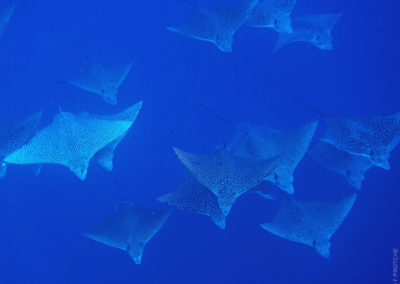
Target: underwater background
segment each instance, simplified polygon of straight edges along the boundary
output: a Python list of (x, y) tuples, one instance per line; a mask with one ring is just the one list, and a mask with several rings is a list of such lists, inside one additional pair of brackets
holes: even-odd
[[(274, 217), (278, 204), (254, 194), (243, 195), (235, 204), (227, 220), (226, 230), (219, 229), (207, 217), (176, 210), (160, 231), (146, 246), (141, 265), (136, 265), (124, 251), (104, 246), (80, 235), (110, 213), (122, 199), (143, 207), (164, 208), (155, 198), (172, 190), (184, 174), (184, 169), (172, 150), (172, 145), (196, 153), (207, 153), (233, 137), (236, 125), (246, 121), (287, 131), (321, 118), (319, 114), (300, 106), (296, 101), (327, 114), (352, 117), (391, 114), (400, 111), (399, 65), (400, 61), (400, 2), (392, 0), (298, 0), (292, 15), (343, 12), (333, 31), (333, 51), (324, 51), (305, 43), (292, 44), (272, 53), (278, 35), (269, 29), (242, 28), (236, 33), (232, 53), (223, 53), (211, 44), (166, 31), (166, 26), (182, 21), (191, 11), (181, 0), (140, 1), (118, 0), (72, 0), (66, 1), (20, 0), (5, 32), (0, 39), (0, 120), (21, 120), (40, 110), (45, 111), (40, 127), (49, 124), (59, 109), (74, 112), (85, 111), (95, 114), (113, 114), (143, 99), (143, 107), (131, 130), (116, 150), (113, 172), (106, 172), (93, 162), (83, 183), (64, 167), (47, 165), (36, 178), (34, 168), (9, 166), (7, 177), (0, 181), (0, 283), (344, 283), (392, 283), (393, 251), (400, 243), (400, 148), (391, 153), (389, 172), (374, 166), (367, 174), (352, 211), (332, 238), (331, 258), (326, 260), (304, 245), (288, 241), (268, 233), (258, 225)], [(119, 89), (118, 106), (107, 105), (101, 98), (80, 89), (53, 83), (58, 80), (66, 80), (85, 64), (85, 53), (106, 65), (134, 60), (133, 69)], [(356, 191), (343, 178), (322, 168), (306, 155), (295, 171), (296, 198), (308, 200), (330, 200), (344, 197)], [(205, 106), (229, 122), (224, 122), (201, 106)], [(227, 0), (206, 0), (210, 4), (231, 2)], [(0, 0), (1, 8), (15, 2)]]

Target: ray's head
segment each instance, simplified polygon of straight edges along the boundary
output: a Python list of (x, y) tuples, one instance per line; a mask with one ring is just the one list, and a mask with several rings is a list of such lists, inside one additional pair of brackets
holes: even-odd
[(319, 254), (323, 257), (327, 259), (331, 258), (330, 257), (330, 249), (331, 245), (329, 241), (327, 240), (323, 241), (313, 240), (312, 242), (312, 246), (317, 252)]
[(112, 105), (116, 105), (117, 103), (117, 99), (118, 89), (115, 85), (110, 83), (106, 83), (105, 85), (104, 83), (101, 89), (100, 94), (106, 102), (112, 104)]
[(268, 179), (270, 180), (280, 188), (284, 191), (289, 194), (293, 194), (294, 193), (294, 189), (293, 184), (294, 179), (292, 175), (293, 174), (281, 172), (275, 172), (273, 175), (272, 179)]
[(333, 48), (332, 41), (332, 37), (330, 33), (315, 33), (312, 38), (311, 41), (311, 42), (319, 48), (325, 50), (332, 50)]
[(145, 243), (137, 241), (138, 242), (131, 242), (129, 246), (125, 249), (136, 264), (140, 264), (142, 259), (143, 252), (145, 244)]
[(281, 33), (292, 33), (293, 31), (292, 29), (290, 15), (283, 13), (279, 13), (281, 14), (277, 14), (272, 17), (271, 22), (272, 27), (276, 32)]
[(233, 37), (229, 35), (219, 34), (217, 34), (215, 39), (215, 43), (216, 45), (221, 51), (229, 53), (232, 52)]
[(76, 161), (71, 161), (69, 167), (74, 174), (81, 180), (83, 181), (85, 180), (87, 176), (88, 166), (88, 162), (84, 162), (79, 160), (74, 160)]
[(388, 170), (391, 168), (389, 163), (388, 161), (389, 157), (389, 153), (386, 151), (381, 151), (378, 149), (374, 149), (376, 150), (371, 150), (370, 153), (371, 159), (374, 164), (384, 169)]
[(228, 216), (230, 212), (231, 208), (235, 201), (235, 198), (229, 197), (225, 197), (224, 195), (222, 198), (221, 196), (218, 200), (220, 208), (224, 215), (224, 216)]

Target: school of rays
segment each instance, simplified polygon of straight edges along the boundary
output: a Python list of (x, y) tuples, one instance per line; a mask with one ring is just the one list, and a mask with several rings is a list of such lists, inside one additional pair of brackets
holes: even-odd
[[(400, 140), (400, 113), (389, 115), (358, 117), (353, 118), (334, 116), (325, 118), (324, 122), (312, 121), (288, 130), (279, 130), (270, 125), (254, 125), (246, 122), (238, 125), (231, 141), (225, 145), (217, 145), (207, 153), (193, 153), (170, 145), (176, 156), (176, 162), (185, 166), (181, 182), (157, 199), (163, 209), (143, 208), (127, 201), (120, 202), (112, 213), (82, 235), (106, 245), (126, 251), (136, 264), (140, 264), (145, 246), (163, 227), (173, 210), (177, 209), (207, 216), (223, 231), (226, 227), (226, 221), (232, 208), (242, 195), (255, 192), (278, 203), (279, 207), (274, 217), (259, 225), (273, 236), (312, 247), (323, 258), (331, 257), (331, 237), (339, 228), (351, 211), (368, 170), (374, 167), (390, 170), (389, 156)], [(117, 147), (134, 125), (142, 106), (141, 101), (111, 115), (93, 114), (85, 112), (69, 112), (60, 110), (46, 126), (41, 124), (42, 110), (18, 122), (2, 123), (0, 130), (0, 178), (5, 178), (9, 165), (36, 165), (38, 175), (42, 166), (63, 166), (84, 182), (92, 159), (107, 171), (114, 170), (114, 157)], [(270, 29), (279, 34), (274, 50), (296, 42), (307, 42), (322, 50), (332, 50), (332, 31), (342, 13), (326, 13), (298, 16), (292, 16), (297, 0), (241, 0), (233, 4), (206, 6), (190, 0), (186, 2), (192, 10), (186, 21), (172, 25), (166, 29), (192, 38), (213, 43), (222, 52), (232, 52), (235, 33), (243, 26)], [(307, 153), (322, 167), (344, 177), (349, 184), (357, 190), (335, 200), (298, 200), (296, 193), (305, 189), (296, 185), (295, 172)], [(116, 105), (120, 87), (127, 78), (133, 66), (133, 62), (104, 66), (86, 56), (86, 61), (82, 70), (63, 82), (99, 96), (107, 103)], [(15, 5), (0, 10), (0, 36), (4, 33), (16, 9)], [(321, 137), (316, 136), (317, 130), (323, 123), (325, 131)]]

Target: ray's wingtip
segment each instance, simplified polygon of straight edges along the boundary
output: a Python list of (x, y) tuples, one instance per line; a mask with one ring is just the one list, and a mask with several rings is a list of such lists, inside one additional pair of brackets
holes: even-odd
[(172, 149), (174, 152), (178, 157), (179, 158), (181, 154), (182, 156), (183, 152), (183, 151), (177, 147), (176, 146), (172, 146)]
[(92, 237), (90, 233), (91, 232), (85, 231), (81, 232), (80, 231), (79, 235), (89, 239), (92, 239)]
[(142, 107), (143, 105), (143, 100), (140, 100), (140, 101), (136, 103), (136, 105), (139, 111)]
[(262, 223), (258, 225), (263, 229), (267, 231), (269, 231), (269, 229), (270, 223), (266, 222), (268, 223)]
[(177, 32), (177, 29), (171, 26), (168, 26), (164, 28), (168, 31), (174, 32)]
[(34, 120), (38, 123), (42, 119), (44, 111), (42, 110), (39, 111), (30, 116), (30, 119)]

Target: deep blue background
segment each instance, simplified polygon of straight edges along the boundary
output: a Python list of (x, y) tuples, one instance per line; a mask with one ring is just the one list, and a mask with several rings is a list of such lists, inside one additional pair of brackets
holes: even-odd
[[(293, 15), (327, 12), (344, 12), (333, 32), (333, 52), (322, 51), (306, 44), (292, 44), (275, 53), (271, 52), (277, 36), (272, 30), (243, 27), (236, 33), (232, 54), (225, 54), (209, 43), (194, 40), (165, 30), (165, 26), (178, 23), (188, 15), (190, 8), (180, 0), (141, 1), (121, 0), (19, 0), (14, 15), (0, 41), (0, 119), (5, 120), (21, 119), (40, 109), (46, 111), (42, 126), (49, 123), (59, 107), (69, 111), (87, 111), (98, 114), (114, 113), (140, 100), (144, 101), (143, 108), (134, 126), (116, 151), (114, 172), (108, 173), (92, 162), (86, 182), (81, 182), (64, 167), (45, 166), (40, 176), (35, 178), (33, 168), (11, 166), (6, 179), (0, 181), (0, 283), (299, 283), (391, 283), (392, 265), (392, 248), (400, 245), (400, 180), (400, 149), (392, 152), (390, 171), (374, 168), (368, 172), (362, 189), (351, 213), (332, 239), (331, 260), (325, 260), (308, 247), (278, 238), (262, 230), (258, 225), (272, 218), (278, 204), (253, 195), (243, 196), (235, 205), (227, 221), (227, 230), (221, 231), (205, 216), (176, 211), (162, 229), (146, 247), (141, 265), (136, 266), (126, 253), (107, 247), (79, 235), (110, 213), (121, 196), (116, 187), (115, 179), (121, 184), (122, 197), (140, 206), (162, 207), (155, 198), (173, 189), (185, 171), (170, 149), (173, 144), (189, 151), (206, 153), (232, 136), (234, 129), (195, 105), (199, 101), (235, 124), (245, 121), (272, 126), (278, 129), (290, 129), (320, 118), (314, 113), (308, 112), (289, 101), (295, 99), (327, 113), (353, 116), (394, 113), (400, 111), (399, 56), (400, 45), (399, 28), (399, 2), (394, 0), (299, 0)], [(120, 89), (119, 104), (114, 107), (103, 102), (100, 97), (71, 86), (52, 84), (53, 80), (69, 79), (86, 63), (81, 47), (95, 60), (107, 64), (123, 63), (136, 59), (133, 69)], [(306, 156), (295, 172), (296, 197), (302, 199), (336, 199), (350, 194), (354, 191), (340, 176), (322, 169)], [(0, 0), (0, 8), (9, 5), (11, 1)], [(222, 3), (222, 0), (207, 0), (208, 3)]]

